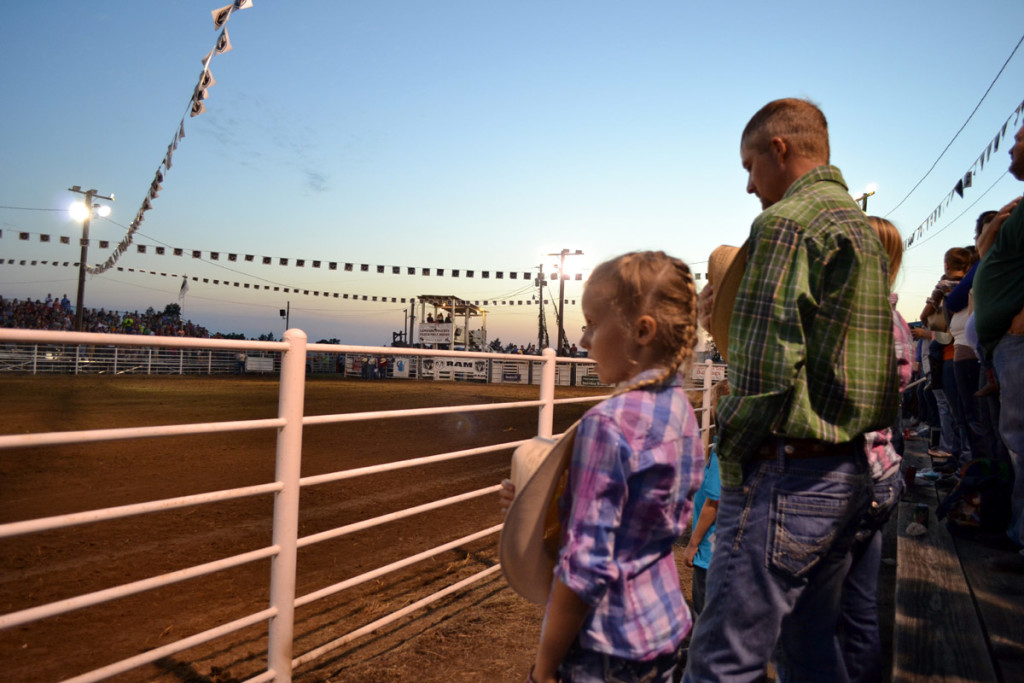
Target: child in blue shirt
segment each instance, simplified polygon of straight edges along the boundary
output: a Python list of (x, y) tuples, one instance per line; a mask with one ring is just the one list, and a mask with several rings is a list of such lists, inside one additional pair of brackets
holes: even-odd
[(717, 453), (717, 435), (705, 464), (703, 481), (694, 498), (694, 522), (689, 541), (682, 554), (685, 565), (693, 569), (692, 580), (692, 609), (696, 616), (704, 610), (707, 569), (711, 559), (721, 485)]

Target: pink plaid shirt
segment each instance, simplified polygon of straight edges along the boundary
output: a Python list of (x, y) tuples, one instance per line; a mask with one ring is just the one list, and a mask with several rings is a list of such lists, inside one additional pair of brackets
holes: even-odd
[[(867, 459), (873, 478), (877, 481), (888, 476), (894, 468), (898, 468), (902, 459), (891, 444), (892, 434), (891, 429), (887, 428), (882, 430), (865, 433), (865, 446)], [(894, 340), (900, 391), (904, 389), (909, 382), (912, 372), (912, 364), (914, 353), (914, 342), (911, 331), (904, 319), (896, 310), (897, 294), (891, 293), (889, 299), (892, 307)]]

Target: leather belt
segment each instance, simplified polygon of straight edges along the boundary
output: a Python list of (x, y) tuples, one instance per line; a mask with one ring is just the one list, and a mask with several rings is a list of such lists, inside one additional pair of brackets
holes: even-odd
[(810, 439), (790, 439), (775, 437), (769, 437), (758, 447), (753, 456), (754, 461), (770, 461), (778, 458), (778, 446), (781, 441), (785, 460), (791, 460), (808, 459), (841, 454), (843, 450), (848, 449), (852, 450), (853, 443), (849, 442), (841, 443), (831, 443)]

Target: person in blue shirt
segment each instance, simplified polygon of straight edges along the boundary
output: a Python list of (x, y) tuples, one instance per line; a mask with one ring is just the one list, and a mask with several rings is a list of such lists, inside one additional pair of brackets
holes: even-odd
[(712, 541), (716, 523), (721, 486), (717, 453), (717, 435), (705, 463), (703, 481), (694, 499), (693, 527), (689, 541), (682, 554), (685, 565), (693, 569), (692, 580), (692, 608), (695, 615), (699, 615), (704, 608), (707, 570), (711, 559), (713, 546)]

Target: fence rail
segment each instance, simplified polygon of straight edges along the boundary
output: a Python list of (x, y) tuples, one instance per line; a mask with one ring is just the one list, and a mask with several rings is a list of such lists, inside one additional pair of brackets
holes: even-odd
[[(32, 350), (33, 372), (39, 371), (41, 357), (60, 349), (52, 367), (75, 368), (92, 367), (82, 361), (103, 348), (104, 365), (112, 375), (142, 360), (177, 358), (182, 375), (186, 356), (213, 369), (213, 358), (228, 358), (237, 372), (238, 353), (274, 357), (280, 374), (278, 416), (268, 419), (27, 434), (0, 435), (0, 450), (29, 447), (252, 430), (277, 429), (274, 480), (262, 484), (36, 519), (0, 524), (0, 540), (65, 528), (255, 496), (274, 495), (272, 539), (268, 546), (156, 576), (0, 615), (0, 631), (269, 558), (271, 564), (270, 605), (265, 609), (66, 680), (81, 683), (99, 681), (254, 625), (267, 622), (267, 669), (248, 680), (290, 683), (293, 669), (431, 603), (482, 580), (500, 569), (497, 564), (297, 656), (293, 653), (295, 609), (499, 532), (501, 525), (485, 528), (303, 595), (296, 595), (297, 552), (302, 548), (495, 493), (498, 485), (457, 493), (430, 502), (299, 537), (299, 490), (337, 481), (507, 450), (523, 443), (524, 439), (305, 477), (300, 476), (302, 433), (305, 426), (358, 421), (385, 420), (460, 412), (538, 408), (537, 434), (552, 437), (555, 405), (599, 400), (603, 396), (555, 399), (555, 385), (588, 375), (593, 366), (589, 361), (564, 362), (549, 348), (538, 360), (494, 354), (403, 349), (400, 356), (414, 361), (417, 369), (425, 368), (428, 360), (443, 368), (462, 368), (485, 362), (489, 379), (514, 364), (529, 367), (539, 383), (539, 400), (313, 416), (303, 415), (305, 383), (311, 357), (364, 357), (395, 353), (395, 349), (306, 343), (305, 332), (290, 329), (282, 342), (162, 338), (0, 329), (0, 345)], [(705, 396), (700, 415), (706, 441), (710, 415), (707, 409), (713, 372), (706, 366), (699, 387)]]

